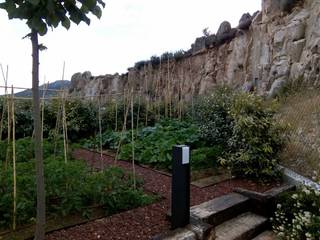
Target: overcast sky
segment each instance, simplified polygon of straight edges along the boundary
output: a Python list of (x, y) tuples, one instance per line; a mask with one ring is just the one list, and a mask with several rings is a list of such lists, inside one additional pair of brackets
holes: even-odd
[[(65, 79), (70, 79), (75, 72), (91, 71), (93, 75), (103, 75), (108, 73), (112, 74), (117, 72), (123, 73), (136, 62), (140, 60), (148, 59), (153, 55), (158, 55), (167, 51), (175, 51), (181, 49), (188, 50), (196, 37), (202, 36), (202, 30), (207, 27), (212, 33), (216, 32), (221, 22), (225, 20), (229, 21), (233, 27), (237, 26), (241, 15), (246, 12), (252, 13), (261, 9), (261, 0), (226, 0), (220, 1), (214, 0), (106, 0), (106, 7), (100, 20), (92, 18), (91, 26), (81, 24), (77, 27), (74, 23), (68, 31), (61, 27), (48, 32), (46, 36), (40, 38), (40, 42), (44, 44), (48, 49), (40, 54), (40, 81), (54, 81), (62, 78), (63, 61), (66, 63), (65, 74)], [(31, 42), (27, 39), (21, 40), (29, 31), (23, 21), (17, 20), (8, 20), (6, 12), (0, 9), (0, 63), (4, 66), (9, 66), (9, 85), (25, 87), (31, 87)], [(3, 85), (3, 80), (0, 74), (0, 85)]]

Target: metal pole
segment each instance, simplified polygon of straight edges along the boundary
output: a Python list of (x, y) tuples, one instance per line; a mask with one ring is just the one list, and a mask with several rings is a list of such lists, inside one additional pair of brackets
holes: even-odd
[(171, 225), (172, 229), (180, 228), (185, 226), (189, 224), (190, 216), (190, 155), (190, 147), (183, 145), (174, 146), (172, 155), (173, 159), (172, 168), (172, 190), (171, 213)]

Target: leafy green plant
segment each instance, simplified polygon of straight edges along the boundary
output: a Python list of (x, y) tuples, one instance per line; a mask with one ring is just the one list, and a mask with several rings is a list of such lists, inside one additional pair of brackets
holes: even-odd
[[(203, 143), (200, 139), (196, 125), (186, 122), (182, 122), (175, 120), (163, 120), (158, 123), (153, 127), (147, 127), (142, 129), (134, 134), (136, 135), (134, 144), (135, 150), (135, 158), (138, 162), (151, 165), (162, 168), (170, 169), (171, 165), (171, 159), (172, 149), (174, 145), (181, 144), (185, 144), (189, 145), (193, 148), (195, 148), (203, 145)], [(132, 155), (132, 147), (131, 142), (122, 146), (120, 152), (120, 159), (131, 159)]]

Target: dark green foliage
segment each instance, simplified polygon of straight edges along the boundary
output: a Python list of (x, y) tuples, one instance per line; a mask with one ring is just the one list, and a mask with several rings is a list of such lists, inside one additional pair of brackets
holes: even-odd
[[(48, 215), (64, 216), (69, 214), (76, 213), (88, 214), (88, 207), (95, 206), (100, 206), (104, 208), (107, 214), (109, 214), (151, 203), (155, 198), (145, 195), (141, 189), (133, 190), (131, 177), (125, 174), (121, 169), (113, 167), (100, 172), (90, 173), (84, 163), (80, 161), (69, 161), (66, 165), (62, 160), (50, 158), (45, 159), (45, 171), (47, 211)], [(36, 206), (35, 172), (34, 161), (31, 161), (17, 164), (17, 220), (18, 224), (25, 224), (33, 222), (35, 216)], [(12, 188), (13, 184), (12, 169), (11, 167), (6, 170), (0, 169), (0, 228), (7, 227), (12, 223)]]
[(222, 156), (223, 152), (223, 149), (219, 146), (215, 146), (211, 147), (203, 147), (196, 149), (194, 149), (191, 153), (191, 166), (193, 170), (195, 170), (207, 168), (217, 168), (219, 165), (218, 159)]
[(221, 87), (216, 89), (210, 96), (203, 97), (198, 99), (195, 103), (194, 109), (194, 113), (190, 113), (190, 115), (193, 114), (194, 121), (198, 124), (200, 133), (203, 139), (206, 139), (207, 143), (213, 146), (218, 145), (222, 146), (226, 149), (228, 140), (232, 135), (232, 130), (233, 120), (229, 113), (231, 106), (234, 92), (230, 89), (225, 87)]
[(81, 138), (85, 138), (94, 135), (98, 130), (98, 109), (97, 104), (90, 102), (85, 102), (77, 100), (73, 100), (66, 103), (66, 114), (68, 130), (68, 136), (71, 141), (74, 141)]
[(172, 60), (174, 58), (174, 54), (170, 52), (166, 52), (162, 54), (161, 57), (160, 56), (162, 62), (166, 62)]
[(48, 27), (55, 28), (60, 24), (67, 29), (69, 29), (71, 21), (78, 24), (82, 21), (89, 25), (91, 20), (86, 16), (89, 12), (99, 18), (101, 17), (102, 12), (101, 7), (105, 7), (105, 3), (101, 0), (71, 1), (50, 1), (30, 0), (26, 1), (14, 0), (6, 0), (0, 4), (0, 8), (4, 9), (7, 11), (9, 19), (15, 18), (23, 20), (27, 20), (27, 24), (29, 28), (34, 30), (41, 35), (45, 35)]
[(149, 61), (147, 61), (141, 60), (143, 61), (136, 62), (134, 66), (135, 69), (138, 70), (144, 69), (144, 67), (146, 67), (149, 63)]
[[(32, 106), (31, 101), (15, 101), (15, 109), (16, 131), (16, 138), (20, 138), (28, 136), (32, 136), (31, 135), (33, 131), (33, 125)], [(8, 121), (7, 102), (5, 98), (1, 98), (0, 105), (1, 110), (1, 114), (2, 116), (2, 111), (5, 111), (3, 122), (3, 128), (2, 139), (6, 138), (8, 133), (7, 129)], [(6, 104), (5, 106), (2, 104)]]
[(160, 57), (156, 56), (151, 56), (150, 61), (153, 67), (155, 67), (160, 64)]
[(185, 54), (185, 51), (181, 49), (181, 50), (176, 51), (174, 54), (174, 56), (173, 56), (176, 61), (179, 61), (184, 58)]

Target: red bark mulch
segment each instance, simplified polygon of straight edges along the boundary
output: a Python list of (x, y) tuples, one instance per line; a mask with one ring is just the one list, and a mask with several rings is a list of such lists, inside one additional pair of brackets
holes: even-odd
[[(153, 204), (117, 214), (63, 230), (53, 232), (47, 235), (46, 239), (51, 240), (88, 240), (92, 239), (115, 240), (145, 240), (150, 239), (156, 235), (169, 230), (170, 226), (170, 222), (165, 218), (170, 205), (170, 197), (171, 177), (151, 169), (136, 165), (135, 167), (137, 176), (143, 178), (145, 191), (156, 193), (164, 198), (160, 201)], [(248, 180), (240, 179), (233, 179), (231, 180), (222, 182), (212, 186), (204, 188), (199, 188), (195, 186), (191, 185), (191, 205), (196, 205), (228, 193), (232, 192), (234, 188), (239, 187), (260, 192), (264, 192), (275, 185), (262, 185)], [(85, 160), (88, 164), (94, 168), (101, 168), (100, 154), (86, 150), (81, 149), (74, 152), (74, 158)], [(117, 161), (117, 165), (128, 171), (132, 171), (132, 163), (124, 161)], [(114, 158), (103, 154), (103, 166), (114, 165)]]

